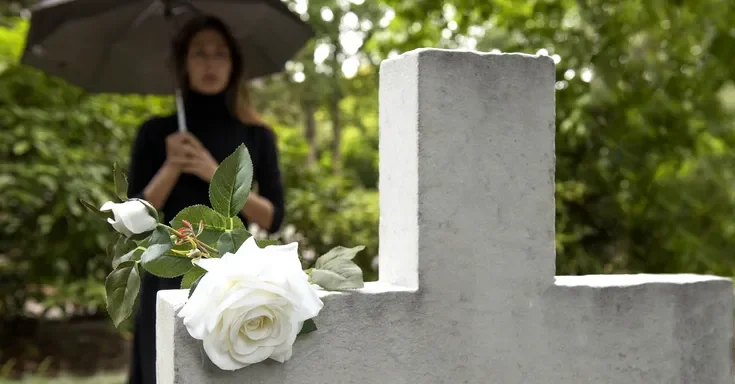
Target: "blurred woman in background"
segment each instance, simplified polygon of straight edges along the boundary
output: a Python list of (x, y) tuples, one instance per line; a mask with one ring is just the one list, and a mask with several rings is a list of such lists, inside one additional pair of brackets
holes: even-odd
[[(174, 70), (183, 93), (188, 132), (179, 132), (176, 115), (152, 118), (141, 126), (134, 143), (128, 177), (129, 187), (128, 196), (145, 199), (163, 212), (166, 221), (170, 221), (179, 211), (189, 206), (198, 204), (209, 205), (209, 184), (218, 165), (241, 144), (245, 144), (252, 158), (254, 173), (253, 181), (258, 184), (258, 193), (251, 192), (241, 213), (244, 224), (254, 223), (272, 233), (278, 230), (284, 218), (284, 194), (278, 160), (275, 134), (262, 121), (254, 111), (243, 86), (243, 68), (247, 66), (247, 58), (242, 56), (236, 41), (226, 25), (218, 19), (210, 16), (202, 16), (191, 21), (184, 26), (174, 41)], [(156, 382), (156, 361), (155, 328), (156, 295), (159, 290), (180, 288), (181, 278), (167, 279), (144, 273), (134, 320), (134, 334), (129, 379), (129, 384), (151, 384)]]

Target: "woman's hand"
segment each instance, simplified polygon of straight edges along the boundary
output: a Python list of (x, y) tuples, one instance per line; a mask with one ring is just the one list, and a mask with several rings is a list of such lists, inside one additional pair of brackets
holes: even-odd
[(188, 132), (178, 132), (168, 136), (166, 140), (167, 154), (167, 163), (181, 172), (192, 174), (209, 183), (219, 164), (195, 136)]

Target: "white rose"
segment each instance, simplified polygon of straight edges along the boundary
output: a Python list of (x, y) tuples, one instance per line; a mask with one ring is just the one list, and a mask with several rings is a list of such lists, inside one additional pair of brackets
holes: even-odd
[(235, 254), (227, 253), (220, 258), (202, 259), (194, 262), (208, 272), (201, 279), (192, 295), (178, 314), (192, 337), (203, 341), (204, 350), (215, 365), (224, 370), (235, 370), (270, 358), (280, 362), (288, 360), (292, 354), (292, 346), (305, 321), (318, 315), (323, 305), (314, 287), (310, 284), (298, 258), (298, 243), (260, 248), (256, 244), (254, 238), (250, 236)]
[(114, 216), (114, 220), (108, 217), (108, 221), (116, 231), (128, 237), (137, 234), (141, 234), (155, 229), (157, 222), (156, 218), (152, 217), (144, 203), (137, 200), (129, 200), (122, 203), (116, 203), (109, 201), (102, 205), (100, 211), (106, 212), (111, 210)]

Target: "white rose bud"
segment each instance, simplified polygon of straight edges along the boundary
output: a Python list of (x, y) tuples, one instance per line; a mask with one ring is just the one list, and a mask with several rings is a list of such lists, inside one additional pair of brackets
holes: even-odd
[(268, 246), (262, 249), (257, 246), (254, 237), (249, 237), (235, 254), (227, 253), (220, 258), (209, 258), (193, 262), (207, 271), (191, 296), (178, 314), (192, 337), (203, 341), (204, 350), (214, 364), (224, 370), (236, 370), (269, 358), (281, 362), (288, 360), (292, 354), (292, 346), (305, 321), (316, 316), (324, 306), (314, 287), (310, 284), (298, 258), (298, 242), (280, 246)]
[(129, 200), (122, 203), (116, 203), (109, 201), (102, 205), (100, 211), (106, 212), (112, 210), (115, 219), (108, 218), (108, 221), (116, 231), (127, 237), (147, 232), (155, 229), (157, 222), (156, 218), (152, 217), (148, 208), (143, 202), (136, 200)]

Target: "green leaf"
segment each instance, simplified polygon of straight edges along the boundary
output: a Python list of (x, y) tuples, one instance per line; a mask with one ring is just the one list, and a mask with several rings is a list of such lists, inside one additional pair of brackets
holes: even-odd
[(183, 221), (189, 221), (196, 229), (201, 219), (204, 223), (204, 228), (203, 232), (198, 238), (203, 242), (210, 246), (215, 245), (222, 234), (227, 231), (245, 227), (242, 221), (239, 217), (233, 217), (229, 218), (225, 217), (208, 207), (203, 205), (194, 205), (181, 210), (170, 223), (173, 228), (177, 229), (184, 226)]
[(334, 291), (361, 288), (364, 286), (362, 271), (355, 263), (350, 260), (339, 260), (330, 265), (330, 269), (314, 269), (310, 276), (310, 281), (329, 291)]
[(157, 222), (160, 222), (159, 218), (161, 215), (157, 209), (149, 202), (147, 200), (134, 198), (135, 199), (130, 199), (136, 201), (137, 201), (143, 204), (146, 208), (148, 213), (151, 217), (155, 218)]
[(112, 265), (113, 268), (117, 268), (121, 264), (128, 261), (140, 261), (145, 250), (145, 249), (141, 247), (137, 247), (117, 258), (113, 258)]
[(140, 272), (137, 262), (129, 261), (121, 264), (108, 275), (105, 281), (105, 285), (107, 296), (107, 310), (111, 317), (116, 327), (129, 317), (133, 310), (140, 288)]
[(261, 248), (261, 249), (271, 245), (277, 245), (279, 244), (277, 240), (269, 239), (256, 239), (255, 241), (259, 248)]
[(121, 235), (113, 247), (112, 252), (112, 263), (113, 269), (117, 267), (121, 262), (120, 259), (125, 255), (139, 247), (135, 241), (128, 239)]
[(317, 330), (317, 327), (313, 319), (309, 319), (304, 322), (301, 330), (298, 335), (304, 335), (313, 332)]
[(157, 226), (154, 230), (148, 241), (148, 245), (146, 250), (143, 255), (142, 259), (145, 267), (146, 260), (151, 260), (171, 249), (172, 245), (170, 235), (167, 229), (161, 226)]
[(201, 280), (205, 275), (206, 274), (203, 274), (200, 276), (192, 283), (188, 296), (190, 298), (196, 289), (198, 285)]
[(147, 248), (141, 257), (142, 266), (149, 272), (160, 277), (171, 278), (181, 276), (194, 268), (189, 257), (172, 255), (167, 253), (172, 247), (172, 243), (168, 231), (164, 228), (159, 226), (154, 231), (150, 238), (149, 243)]
[(122, 201), (126, 201), (128, 199), (127, 194), (128, 185), (127, 178), (124, 172), (116, 162), (113, 167), (114, 181), (117, 197)]
[(217, 242), (217, 249), (220, 255), (224, 255), (226, 253), (235, 253), (248, 238), (252, 236), (248, 231), (243, 228), (238, 228), (231, 231), (226, 232), (221, 235)]
[(201, 278), (207, 271), (202, 268), (198, 266), (193, 266), (195, 267), (185, 274), (184, 275), (181, 284), (181, 289), (187, 289), (191, 288), (193, 284)]
[(150, 236), (142, 240), (138, 241), (138, 246), (143, 248), (147, 248), (150, 241)]
[(119, 235), (117, 239), (113, 239), (109, 242), (107, 247), (106, 250), (106, 254), (110, 260), (114, 259), (115, 255), (115, 248), (120, 241), (125, 238), (123, 235)]
[(143, 259), (145, 269), (149, 272), (159, 277), (168, 278), (180, 277), (190, 271), (193, 267), (193, 265), (190, 258), (182, 256), (177, 256), (169, 254), (163, 254), (146, 263)]
[(361, 251), (366, 248), (363, 246), (358, 246), (351, 248), (346, 248), (341, 246), (337, 246), (329, 251), (325, 254), (318, 258), (314, 266), (314, 269), (329, 269), (328, 266), (333, 262), (340, 259), (347, 260), (351, 260)]
[(132, 240), (140, 242), (144, 241), (150, 237), (153, 233), (155, 231), (147, 231), (149, 232), (145, 232), (138, 234), (133, 234), (128, 238)]
[(234, 217), (241, 211), (247, 199), (252, 185), (253, 173), (253, 164), (249, 153), (245, 145), (241, 144), (236, 150), (221, 163), (213, 175), (209, 190), (209, 196), (211, 204), (214, 210), (227, 217)]
[(113, 219), (114, 215), (112, 211), (110, 211), (104, 212), (99, 210), (99, 207), (96, 207), (87, 201), (79, 198), (79, 202), (86, 208), (91, 212), (95, 214), (107, 222), (107, 219)]
[(323, 289), (332, 291), (339, 290), (361, 288), (364, 286), (362, 270), (352, 260), (358, 252), (364, 249), (364, 246), (359, 246), (352, 248), (336, 247), (318, 259), (310, 274), (310, 281), (322, 287)]

